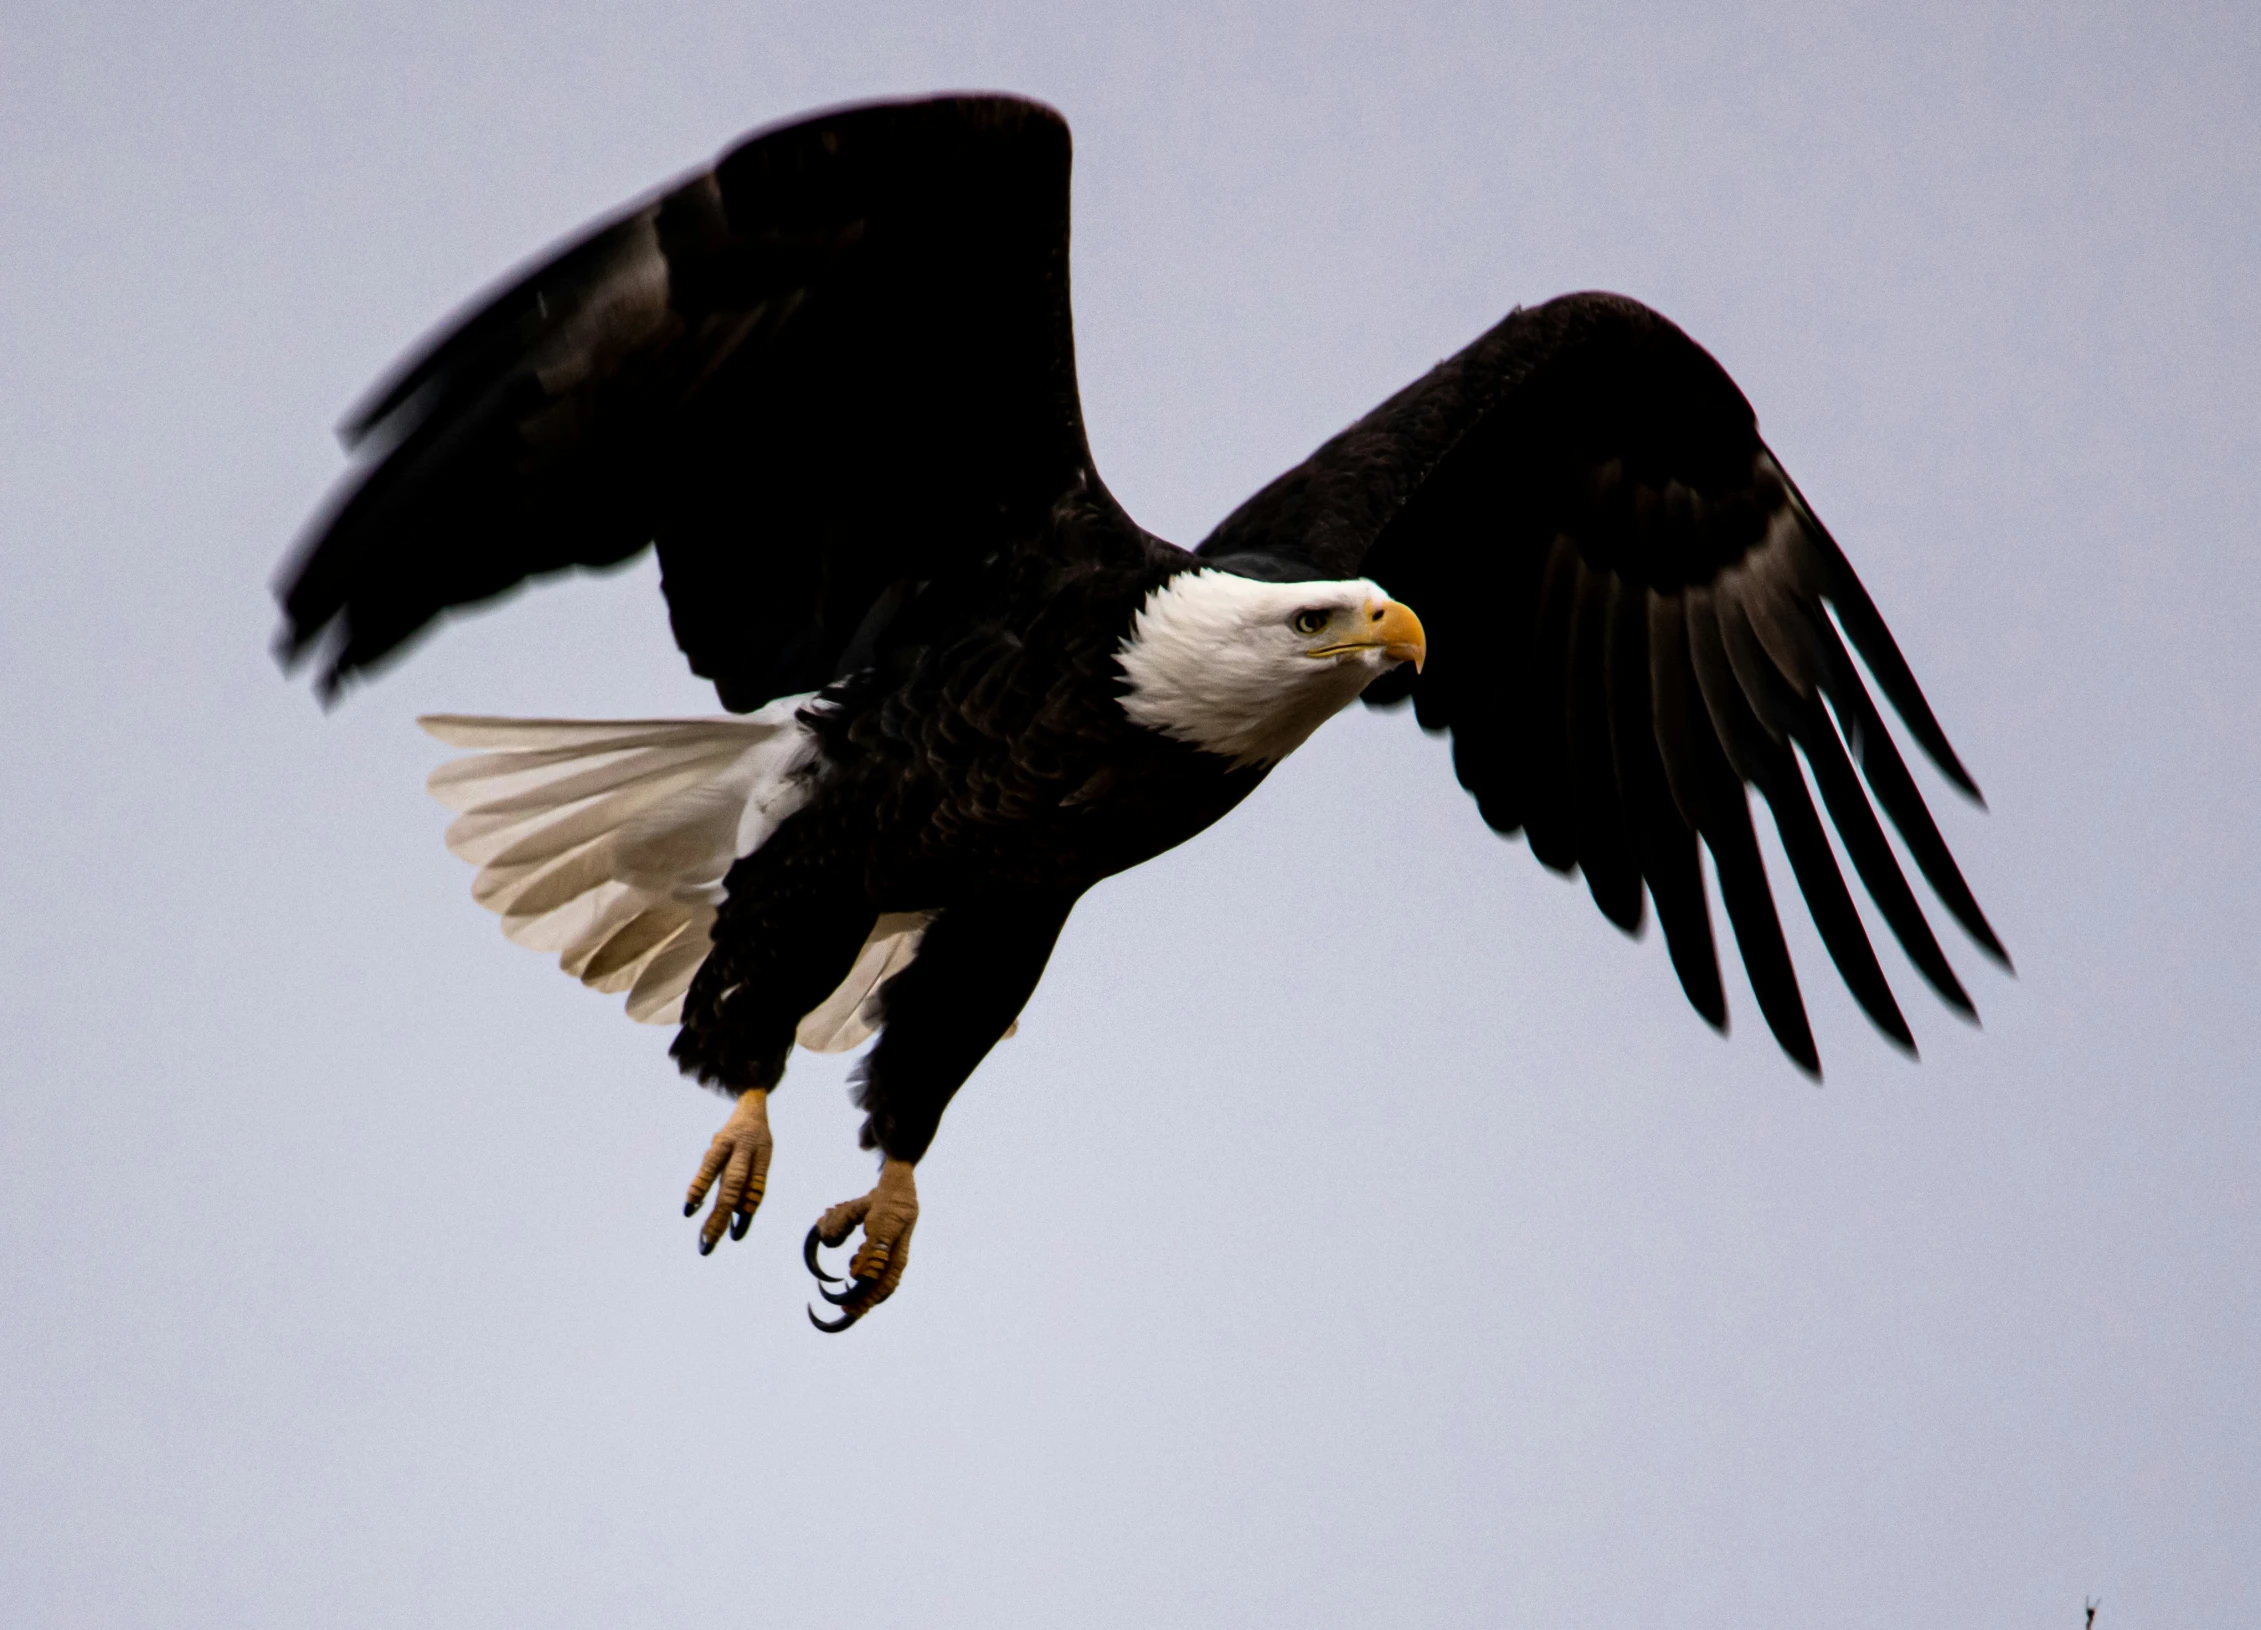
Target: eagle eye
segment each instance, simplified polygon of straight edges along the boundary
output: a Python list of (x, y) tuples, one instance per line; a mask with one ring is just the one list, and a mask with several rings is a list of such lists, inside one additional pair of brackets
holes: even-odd
[(1296, 613), (1291, 620), (1291, 626), (1297, 634), (1307, 636), (1314, 635), (1322, 631), (1329, 623), (1332, 615), (1323, 609), (1306, 609)]

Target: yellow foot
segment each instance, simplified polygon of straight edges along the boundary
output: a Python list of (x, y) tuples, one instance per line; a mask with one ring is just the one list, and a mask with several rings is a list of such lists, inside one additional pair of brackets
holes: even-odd
[(843, 1311), (837, 1319), (827, 1323), (810, 1310), (811, 1323), (830, 1334), (847, 1329), (894, 1292), (901, 1280), (907, 1260), (908, 1245), (919, 1211), (912, 1164), (890, 1158), (884, 1161), (877, 1186), (867, 1195), (830, 1207), (810, 1231), (804, 1244), (804, 1257), (810, 1271), (829, 1286), (841, 1281), (822, 1267), (817, 1257), (818, 1248), (840, 1246), (860, 1224), (866, 1238), (850, 1264), (851, 1279), (843, 1291), (820, 1287), (820, 1295)]
[(698, 1234), (700, 1255), (711, 1254), (727, 1226), (732, 1240), (743, 1238), (763, 1197), (773, 1146), (766, 1113), (767, 1090), (754, 1089), (742, 1092), (728, 1121), (713, 1139), (688, 1193), (683, 1215), (694, 1216), (712, 1186), (715, 1192), (715, 1206)]

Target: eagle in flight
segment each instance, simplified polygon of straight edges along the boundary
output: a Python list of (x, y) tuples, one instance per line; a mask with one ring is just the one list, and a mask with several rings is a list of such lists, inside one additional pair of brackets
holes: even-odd
[[(863, 1143), (882, 1157), (876, 1187), (823, 1213), (803, 1247), (843, 1330), (898, 1288), (919, 1209), (913, 1174), (952, 1095), (1017, 1021), (1079, 896), (1216, 822), (1330, 716), (1360, 696), (1452, 737), (1454, 770), (1485, 821), (1559, 872), (1579, 871), (1604, 917), (1637, 935), (1650, 902), (1687, 999), (1717, 1029), (1727, 1018), (1699, 847), (1710, 861), (1760, 1012), (1787, 1055), (1818, 1077), (1818, 1057), (1754, 833), (1747, 788), (1763, 794), (1824, 946), (1875, 1026), (1914, 1049), (1809, 794), (1809, 780), (1883, 921), (1946, 1003), (1973, 1012), (1886, 840), (1872, 798), (1949, 914), (2006, 964), (1844, 642), (1948, 781), (1978, 795), (1843, 553), (1758, 435), (1752, 408), (1718, 363), (1670, 322), (1630, 298), (1587, 292), (1516, 311), (1249, 498), (1191, 552), (1141, 529), (1095, 472), (1078, 405), (1068, 284), (1070, 133), (1055, 111), (1011, 96), (968, 96), (851, 107), (753, 135), (705, 169), (585, 231), (408, 359), (342, 426), (357, 463), (281, 574), (284, 659), (312, 659), (323, 697), (388, 660), (441, 615), (570, 567), (603, 567), (656, 547), (675, 640), (727, 715), (608, 723), (442, 716), (422, 722), (464, 756), (432, 776), (480, 904), (641, 1021), (673, 1025), (680, 1069), (736, 1099), (688, 1191), (702, 1253), (747, 1230), (773, 1150), (765, 1108), (793, 1047), (870, 1047), (857, 1072)], [(845, 1279), (817, 1254), (863, 1232)]]

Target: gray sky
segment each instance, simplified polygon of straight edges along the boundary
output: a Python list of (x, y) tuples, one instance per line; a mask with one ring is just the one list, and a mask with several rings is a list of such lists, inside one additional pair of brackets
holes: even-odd
[[(0, 1592), (13, 1624), (2024, 1626), (2204, 1626), (2261, 1617), (2261, 1094), (2255, 1079), (2261, 459), (2261, 29), (2251, 8), (1694, 8), (732, 6), (16, 7), (0, 25), (0, 650), (6, 651), (0, 1141)], [(1728, 1042), (1686, 1011), (1656, 939), (1627, 945), (1568, 884), (1487, 831), (1405, 718), (1346, 715), (1216, 831), (1087, 899), (1022, 1025), (954, 1106), (920, 1178), (926, 1208), (904, 1293), (846, 1339), (809, 1331), (797, 1238), (819, 1208), (869, 1183), (839, 1062), (801, 1057), (774, 1107), (781, 1149), (755, 1234), (701, 1262), (679, 1196), (724, 1107), (674, 1078), (665, 1041), (495, 933), (422, 790), (427, 709), (607, 716), (713, 710), (675, 657), (647, 565), (455, 625), (327, 718), (268, 662), (271, 568), (341, 465), (327, 427), (397, 353), (514, 261), (761, 123), (841, 99), (971, 85), (1045, 96), (1074, 124), (1077, 312), (1084, 400), (1105, 476), (1142, 522), (1185, 543), (1311, 445), (1524, 300), (1608, 286), (1657, 304), (1722, 359), (1884, 609), (1993, 812), (1924, 785), (2021, 972), (2013, 982), (1952, 944), (1987, 1026), (1962, 1027), (1886, 952), (1926, 1055), (1912, 1066), (1870, 1032), (1785, 904), (1830, 1082), (1802, 1083), (1731, 974)]]

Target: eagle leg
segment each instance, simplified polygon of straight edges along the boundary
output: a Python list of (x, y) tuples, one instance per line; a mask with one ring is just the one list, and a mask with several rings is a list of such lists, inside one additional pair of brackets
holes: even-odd
[(764, 1195), (773, 1146), (766, 1110), (768, 1089), (754, 1088), (742, 1092), (726, 1124), (715, 1136), (689, 1189), (683, 1215), (694, 1216), (712, 1187), (716, 1204), (699, 1233), (699, 1254), (711, 1254), (727, 1226), (732, 1240), (743, 1238)]
[(842, 1245), (860, 1224), (866, 1237), (850, 1264), (850, 1279), (844, 1291), (820, 1287), (820, 1296), (842, 1310), (838, 1318), (828, 1322), (809, 1310), (811, 1323), (830, 1334), (845, 1330), (896, 1291), (907, 1263), (909, 1241), (919, 1215), (912, 1163), (890, 1157), (884, 1161), (877, 1185), (867, 1194), (828, 1208), (812, 1229), (804, 1248), (805, 1259), (818, 1279), (839, 1283), (817, 1262), (816, 1248)]

